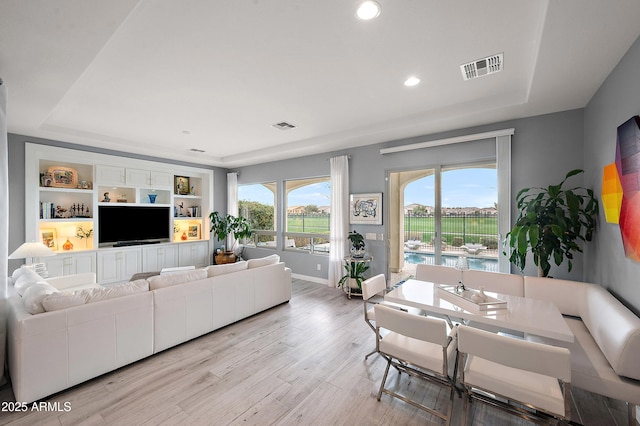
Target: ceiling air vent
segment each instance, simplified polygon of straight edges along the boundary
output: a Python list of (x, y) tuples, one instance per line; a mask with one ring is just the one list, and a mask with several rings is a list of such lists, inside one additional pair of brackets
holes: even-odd
[(274, 124), (271, 126), (273, 127), (280, 130), (289, 130), (295, 128), (296, 128), (296, 126), (286, 122), (282, 122)]
[(460, 66), (462, 74), (464, 80), (469, 80), (501, 71), (503, 67), (503, 53), (502, 53), (474, 61)]

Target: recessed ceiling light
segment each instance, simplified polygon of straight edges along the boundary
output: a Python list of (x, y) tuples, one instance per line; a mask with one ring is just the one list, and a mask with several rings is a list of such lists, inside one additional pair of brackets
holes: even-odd
[(417, 77), (415, 76), (411, 76), (405, 80), (404, 85), (410, 87), (415, 86), (419, 84), (421, 80)]
[(370, 20), (375, 18), (379, 16), (381, 9), (381, 5), (377, 2), (372, 0), (368, 0), (361, 3), (358, 7), (356, 14), (357, 17), (362, 20)]
[(201, 149), (196, 148), (192, 148), (188, 150), (195, 153), (203, 153), (206, 151)]
[(183, 134), (187, 135), (191, 134), (191, 132), (187, 130), (183, 130), (182, 133)]

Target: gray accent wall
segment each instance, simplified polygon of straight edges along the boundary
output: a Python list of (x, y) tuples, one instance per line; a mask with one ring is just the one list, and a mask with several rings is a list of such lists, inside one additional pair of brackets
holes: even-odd
[[(601, 195), (603, 167), (615, 161), (616, 133), (617, 127), (636, 115), (640, 115), (640, 84), (638, 80), (640, 69), (640, 37), (631, 47), (586, 106), (584, 114), (584, 161), (586, 173), (585, 182), (596, 191), (599, 199)], [(618, 224), (606, 223), (602, 209), (598, 224), (598, 229), (594, 243), (589, 246), (586, 255), (585, 277), (587, 281), (599, 283), (630, 307), (636, 314), (640, 313), (640, 264), (626, 257), (624, 251)]]
[[(495, 143), (493, 139), (381, 155), (379, 149), (389, 147), (510, 128), (516, 128), (512, 141), (512, 197), (523, 187), (544, 186), (559, 183), (569, 170), (583, 167), (582, 147), (583, 135), (583, 111), (580, 109), (430, 135), (305, 157), (239, 168), (238, 185), (275, 181), (278, 183), (279, 203), (284, 203), (282, 185), (283, 180), (309, 177), (326, 176), (330, 174), (329, 158), (339, 155), (349, 155), (350, 193), (383, 192), (383, 204), (388, 201), (385, 177), (388, 171), (395, 171), (431, 167), (437, 165), (451, 165), (495, 157)], [(328, 257), (278, 250), (277, 252), (294, 273), (324, 279), (328, 278)], [(384, 234), (385, 241), (366, 240), (367, 251), (373, 256), (372, 274), (386, 273), (387, 256), (386, 243), (386, 213), (383, 225), (350, 225), (350, 229), (355, 229), (362, 234), (371, 233)], [(559, 278), (582, 280), (582, 256), (577, 254), (572, 273), (567, 272), (566, 265), (552, 268), (551, 275)], [(269, 249), (255, 248), (245, 250), (250, 258), (274, 252)], [(537, 275), (537, 270), (532, 262), (525, 270), (525, 275)], [(571, 181), (577, 185), (582, 185), (582, 175)], [(512, 205), (512, 218), (516, 215), (515, 206)], [(278, 218), (279, 229), (282, 229), (282, 219)], [(317, 271), (317, 264), (321, 264), (321, 270)]]

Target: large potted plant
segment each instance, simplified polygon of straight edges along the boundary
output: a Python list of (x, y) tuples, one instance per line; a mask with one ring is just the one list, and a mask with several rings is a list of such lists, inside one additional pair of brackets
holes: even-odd
[(227, 239), (228, 235), (233, 235), (236, 240), (251, 236), (252, 232), (248, 220), (242, 217), (236, 217), (229, 214), (225, 216), (220, 214), (216, 211), (212, 211), (209, 216), (210, 220), (210, 233), (211, 231), (219, 242), (225, 241), (225, 251), (216, 254), (216, 263), (218, 264), (235, 262), (236, 257), (233, 252), (233, 248), (226, 245), (228, 243)]
[(534, 264), (538, 267), (538, 275), (546, 277), (550, 271), (552, 259), (558, 267), (566, 258), (569, 273), (572, 269), (573, 252), (583, 252), (578, 241), (591, 241), (595, 229), (598, 210), (598, 202), (594, 196), (593, 190), (580, 187), (563, 189), (564, 183), (571, 177), (583, 172), (584, 170), (576, 169), (569, 172), (559, 184), (551, 185), (546, 188), (525, 188), (519, 191), (516, 197), (516, 201), (519, 214), (514, 227), (506, 236), (505, 242), (509, 247), (509, 260), (522, 270), (525, 269), (527, 253), (532, 252)]

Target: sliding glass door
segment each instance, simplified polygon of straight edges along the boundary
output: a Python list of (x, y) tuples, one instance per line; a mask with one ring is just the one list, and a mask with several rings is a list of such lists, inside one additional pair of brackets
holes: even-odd
[(414, 275), (416, 265), (421, 263), (446, 265), (453, 267), (458, 256), (468, 257), (471, 269), (498, 271), (498, 196), (496, 162), (485, 162), (451, 166), (440, 166), (433, 168), (390, 173), (391, 216), (390, 229), (390, 272), (398, 274), (396, 281)]

